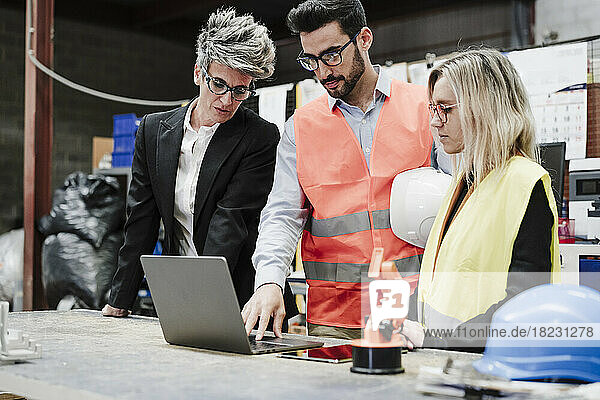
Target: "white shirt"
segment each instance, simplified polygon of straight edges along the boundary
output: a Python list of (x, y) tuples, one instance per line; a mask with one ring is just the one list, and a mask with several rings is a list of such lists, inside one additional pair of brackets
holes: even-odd
[(188, 108), (184, 121), (184, 130), (179, 159), (175, 188), (174, 217), (176, 222), (175, 227), (175, 236), (179, 242), (180, 254), (194, 256), (198, 255), (193, 240), (194, 209), (198, 177), (204, 156), (208, 145), (220, 123), (216, 123), (211, 127), (201, 126), (197, 132), (191, 127), (191, 114), (197, 103), (197, 98)]

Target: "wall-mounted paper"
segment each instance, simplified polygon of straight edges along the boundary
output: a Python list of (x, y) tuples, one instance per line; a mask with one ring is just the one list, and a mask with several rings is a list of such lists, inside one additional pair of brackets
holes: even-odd
[(396, 63), (390, 66), (383, 66), (388, 75), (397, 80), (404, 82), (408, 82), (408, 64), (405, 62), (399, 62), (401, 63)]
[(306, 79), (298, 83), (300, 90), (299, 104), (297, 104), (297, 107), (303, 106), (313, 100), (326, 93), (324, 87), (318, 82), (314, 79)]
[(259, 115), (266, 120), (277, 125), (280, 134), (283, 132), (286, 114), (286, 106), (287, 92), (293, 89), (294, 85), (292, 83), (270, 87), (261, 88), (257, 90)]
[[(408, 63), (408, 77), (410, 82), (416, 84), (426, 86), (429, 76), (431, 69), (426, 67), (428, 62), (424, 61)], [(433, 66), (436, 66), (442, 63), (445, 60), (442, 58), (438, 58), (433, 62)]]
[(536, 124), (536, 135), (539, 143), (566, 141), (566, 159), (586, 158), (587, 104), (587, 42), (552, 46), (507, 53), (508, 57), (519, 72), (528, 92), (530, 101)]

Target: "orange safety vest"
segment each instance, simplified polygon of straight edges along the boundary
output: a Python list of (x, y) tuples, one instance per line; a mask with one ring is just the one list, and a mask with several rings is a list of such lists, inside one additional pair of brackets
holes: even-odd
[(295, 111), (294, 122), (298, 180), (312, 208), (312, 215), (307, 222), (302, 240), (302, 258), (308, 286), (307, 299), (307, 319), (309, 323), (358, 329), (363, 325), (361, 319), (361, 274), (366, 277), (373, 247), (384, 247), (384, 260), (393, 260), (402, 276), (418, 275), (423, 250), (398, 239), (391, 230), (389, 219), (389, 203), (392, 181), (397, 174), (409, 169), (430, 165), (432, 141), (428, 123), (427, 99), (424, 87), (392, 80), (390, 96), (384, 102), (374, 133), (369, 170), (359, 142), (338, 108), (330, 110), (326, 94)]

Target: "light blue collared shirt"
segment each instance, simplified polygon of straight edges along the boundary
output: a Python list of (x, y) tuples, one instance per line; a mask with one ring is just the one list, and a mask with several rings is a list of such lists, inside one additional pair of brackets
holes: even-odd
[[(275, 173), (273, 186), (266, 205), (261, 214), (258, 239), (252, 260), (256, 270), (255, 289), (267, 283), (275, 283), (283, 288), (297, 245), (309, 215), (309, 209), (304, 207), (305, 195), (298, 180), (296, 165), (296, 151), (293, 116), (286, 121), (281, 139), (278, 146)], [(373, 95), (373, 100), (365, 112), (357, 107), (327, 95), (330, 110), (337, 106), (360, 143), (368, 168), (373, 144), (373, 136), (379, 115), (385, 100), (391, 93), (391, 78), (379, 66), (374, 65), (378, 78)], [(432, 165), (450, 174), (450, 163), (448, 155), (434, 145), (432, 152)]]

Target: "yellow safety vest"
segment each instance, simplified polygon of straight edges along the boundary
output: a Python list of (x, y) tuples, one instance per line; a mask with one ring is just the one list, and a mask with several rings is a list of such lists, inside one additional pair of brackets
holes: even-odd
[(452, 198), (461, 180), (454, 183), (442, 204), (430, 232), (422, 263), (419, 284), (419, 319), (425, 327), (453, 329), (459, 324), (485, 312), (489, 307), (505, 298), (509, 266), (511, 262), (514, 244), (533, 189), (538, 180), (542, 180), (554, 219), (551, 249), (552, 281), (558, 281), (560, 272), (556, 206), (548, 173), (539, 164), (520, 156), (513, 156), (503, 170), (494, 170), (488, 174), (465, 202), (461, 210), (456, 214), (440, 244), (440, 238), (446, 216), (450, 209)]

